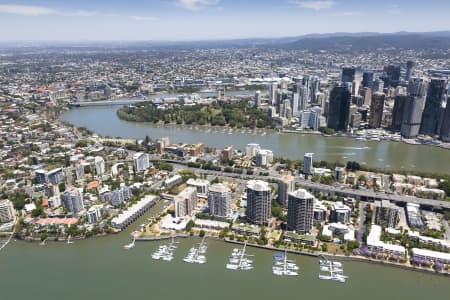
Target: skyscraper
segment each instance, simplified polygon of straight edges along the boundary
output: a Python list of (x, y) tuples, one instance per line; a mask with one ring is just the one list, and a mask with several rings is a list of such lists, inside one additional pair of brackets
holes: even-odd
[(410, 96), (404, 95), (396, 95), (392, 115), (392, 122), (391, 129), (397, 131), (401, 129), (402, 124), (405, 117), (406, 105), (408, 102)]
[(362, 87), (365, 88), (372, 88), (373, 83), (374, 79), (374, 73), (370, 71), (365, 71), (364, 73), (363, 71), (362, 83)]
[(407, 96), (404, 113), (403, 122), (401, 128), (401, 135), (406, 138), (412, 138), (416, 137), (419, 133), (422, 116), (425, 100), (424, 96)]
[(319, 92), (320, 88), (320, 79), (316, 76), (315, 76), (311, 78), (310, 85), (310, 99), (312, 104), (318, 104), (316, 97), (316, 94)]
[(246, 210), (247, 220), (251, 223), (259, 225), (269, 224), (271, 205), (271, 201), (270, 197), (271, 191), (269, 184), (267, 182), (259, 180), (251, 180), (247, 182), (247, 206)]
[(305, 153), (304, 157), (303, 166), (303, 173), (308, 175), (313, 173), (313, 153)]
[(288, 219), (287, 226), (288, 230), (295, 231), (299, 233), (308, 233), (312, 229), (313, 221), (314, 197), (310, 193), (303, 189), (299, 189), (295, 191), (288, 194)]
[(448, 95), (447, 96), (447, 102), (445, 110), (443, 116), (443, 121), (440, 130), (440, 135), (441, 139), (445, 142), (450, 142), (450, 83), (447, 91)]
[(421, 125), (420, 132), (422, 134), (431, 135), (440, 134), (440, 119), (442, 111), (442, 104), (446, 93), (447, 83), (445, 79), (436, 78), (431, 80), (428, 89), (425, 105), (423, 112)]
[(255, 108), (259, 108), (261, 105), (261, 93), (259, 90), (255, 92)]
[(407, 67), (405, 76), (405, 80), (408, 81), (410, 80), (413, 74), (414, 70), (415, 63), (412, 61), (410, 60), (406, 62)]
[(342, 82), (347, 83), (351, 83), (352, 87), (351, 91), (352, 95), (357, 95), (359, 92), (359, 88), (361, 84), (362, 78), (363, 80), (361, 70), (359, 67), (352, 66), (354, 67), (344, 67), (342, 70)]
[(208, 192), (208, 201), (209, 213), (216, 216), (225, 217), (229, 216), (231, 211), (231, 191), (229, 187), (222, 183), (218, 183), (210, 186)]
[(280, 180), (278, 186), (278, 202), (284, 206), (286, 207), (288, 203), (288, 193), (294, 191), (295, 186), (294, 177), (289, 175), (285, 176), (283, 176)]
[(77, 213), (83, 209), (84, 209), (83, 195), (82, 195), (78, 189), (74, 187), (71, 187), (63, 193), (63, 202), (64, 206), (68, 211)]
[(409, 95), (415, 96), (426, 97), (429, 81), (427, 78), (421, 77), (423, 78), (414, 77), (409, 80), (408, 85), (407, 91)]
[(400, 78), (401, 70), (400, 66), (394, 65), (388, 65), (384, 67), (384, 75), (382, 78), (385, 84), (385, 86), (390, 86), (395, 87), (399, 84)]
[(357, 72), (357, 68), (353, 66), (351, 67), (343, 67), (342, 70), (342, 76), (341, 81), (345, 83), (353, 83), (354, 79), (355, 81), (355, 76)]
[(278, 87), (278, 84), (276, 83), (271, 83), (269, 86), (269, 105), (275, 105), (276, 101), (276, 95)]
[(369, 127), (373, 128), (377, 128), (381, 127), (381, 123), (383, 114), (385, 98), (385, 94), (381, 93), (375, 93), (374, 95), (373, 93), (370, 109)]
[(345, 84), (337, 84), (332, 90), (330, 95), (330, 99), (328, 115), (328, 127), (333, 129), (337, 131), (346, 131), (348, 126), (349, 120), (349, 113), (351, 98), (350, 92)]

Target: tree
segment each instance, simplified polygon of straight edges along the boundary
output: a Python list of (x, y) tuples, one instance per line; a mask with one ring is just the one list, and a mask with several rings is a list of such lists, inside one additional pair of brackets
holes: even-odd
[(185, 231), (189, 232), (190, 230), (191, 232), (191, 230), (195, 224), (193, 220), (191, 220), (186, 224)]

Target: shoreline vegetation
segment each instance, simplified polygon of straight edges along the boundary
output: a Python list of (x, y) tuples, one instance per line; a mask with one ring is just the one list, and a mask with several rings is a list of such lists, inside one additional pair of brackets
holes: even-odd
[(259, 128), (274, 129), (273, 120), (268, 114), (249, 105), (245, 101), (240, 101), (235, 103), (215, 102), (209, 105), (203, 104), (188, 105), (164, 109), (158, 108), (150, 102), (146, 102), (131, 106), (124, 106), (117, 111), (117, 116), (122, 120), (134, 122), (150, 122), (156, 124), (199, 125), (224, 126), (240, 128)]

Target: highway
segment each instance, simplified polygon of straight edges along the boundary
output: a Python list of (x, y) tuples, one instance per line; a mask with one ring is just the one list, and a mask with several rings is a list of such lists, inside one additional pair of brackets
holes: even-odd
[[(364, 201), (385, 200), (389, 200), (397, 204), (416, 203), (428, 208), (441, 209), (450, 209), (450, 201), (436, 200), (404, 195), (390, 194), (382, 192), (374, 192), (373, 190), (363, 189), (352, 189), (339, 186), (332, 186), (310, 181), (297, 177), (296, 176), (295, 182), (304, 188), (311, 190), (338, 196), (349, 197)], [(279, 180), (279, 177), (271, 176), (262, 176), (241, 174), (229, 173), (224, 172), (191, 168), (177, 161), (170, 160), (169, 162), (174, 164), (183, 165), (184, 168), (191, 169), (195, 172), (200, 173), (205, 173), (220, 176), (239, 178), (243, 179), (248, 178), (266, 180)]]
[[(364, 201), (385, 200), (389, 200), (397, 204), (415, 203), (427, 208), (438, 209), (450, 209), (450, 201), (421, 198), (412, 196), (392, 194), (365, 189), (353, 189), (340, 186), (332, 186), (310, 181), (296, 176), (294, 181), (300, 186), (309, 190), (315, 191), (338, 196), (349, 197)], [(204, 173), (213, 175), (226, 177), (239, 178), (244, 180), (249, 178), (253, 179), (270, 180), (279, 180), (279, 176), (272, 172), (270, 176), (249, 175), (245, 174), (229, 173), (218, 171), (200, 169), (196, 168), (188, 167), (186, 162), (174, 160), (162, 159), (157, 155), (150, 155), (150, 161), (163, 161), (181, 166), (186, 169), (190, 169), (195, 172), (200, 173)]]

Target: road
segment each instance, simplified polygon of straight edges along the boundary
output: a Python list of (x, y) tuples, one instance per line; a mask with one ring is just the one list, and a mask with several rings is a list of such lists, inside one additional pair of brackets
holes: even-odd
[[(353, 189), (340, 186), (332, 186), (310, 181), (296, 176), (294, 181), (301, 186), (309, 190), (316, 191), (338, 196), (349, 197), (364, 201), (385, 200), (401, 204), (408, 203), (414, 203), (431, 208), (444, 209), (450, 209), (450, 201), (437, 200), (422, 198), (411, 196), (380, 192), (374, 192), (373, 190), (363, 189)], [(161, 159), (159, 155), (150, 155), (150, 161), (163, 161), (182, 166), (185, 169), (190, 169), (197, 173), (204, 173), (222, 177), (228, 177), (237, 178), (245, 180), (249, 178), (253, 179), (270, 180), (279, 180), (280, 176), (273, 172), (268, 176), (253, 175), (230, 173), (220, 172), (222, 171), (205, 170), (196, 168), (188, 167), (186, 162), (174, 160)]]

